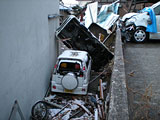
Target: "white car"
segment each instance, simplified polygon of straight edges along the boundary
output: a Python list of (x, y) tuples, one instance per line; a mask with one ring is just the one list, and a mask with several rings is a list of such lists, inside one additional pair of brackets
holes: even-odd
[(91, 67), (91, 58), (87, 52), (86, 51), (72, 50), (66, 50), (59, 56), (57, 62), (55, 66), (53, 76), (52, 74), (51, 87), (51, 92), (68, 93), (75, 94), (79, 94), (83, 95), (87, 94), (88, 87), (88, 83), (90, 79)]
[[(143, 42), (147, 40), (148, 39), (160, 39), (160, 2), (158, 2), (149, 7), (144, 10), (143, 10), (139, 13), (131, 13), (125, 14), (122, 18), (122, 27), (123, 25), (122, 32), (123, 33), (122, 36), (123, 36), (128, 40), (132, 40), (136, 42)], [(150, 10), (149, 12), (146, 10)], [(151, 11), (153, 12), (150, 12)]]

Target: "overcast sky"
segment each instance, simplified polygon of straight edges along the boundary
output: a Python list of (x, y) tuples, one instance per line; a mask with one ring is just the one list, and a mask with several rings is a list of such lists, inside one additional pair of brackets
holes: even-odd
[(74, 5), (78, 3), (76, 0), (62, 0), (65, 5), (67, 6)]

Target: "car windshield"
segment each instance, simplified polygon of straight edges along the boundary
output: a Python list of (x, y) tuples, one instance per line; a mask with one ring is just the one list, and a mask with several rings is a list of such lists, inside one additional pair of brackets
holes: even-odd
[(61, 62), (59, 66), (59, 72), (66, 71), (79, 72), (80, 70), (80, 64), (76, 62), (77, 63), (69, 62)]

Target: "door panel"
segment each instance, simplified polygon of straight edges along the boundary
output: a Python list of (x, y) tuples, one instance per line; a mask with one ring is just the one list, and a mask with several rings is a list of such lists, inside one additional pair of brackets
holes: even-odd
[(154, 10), (156, 17), (157, 33), (150, 33), (150, 39), (160, 39), (160, 5), (156, 7), (155, 6)]

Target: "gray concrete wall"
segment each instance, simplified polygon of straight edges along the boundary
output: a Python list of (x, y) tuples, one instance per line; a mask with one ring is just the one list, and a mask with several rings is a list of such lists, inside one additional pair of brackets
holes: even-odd
[(109, 111), (108, 120), (129, 120), (128, 106), (127, 91), (126, 84), (126, 80), (124, 64), (124, 60), (122, 47), (121, 34), (119, 27), (116, 32), (115, 50), (114, 53), (114, 64), (112, 72), (111, 80), (110, 95)]
[[(0, 3), (0, 83), (0, 120), (7, 120), (8, 118), (15, 100), (18, 100), (21, 109), (23, 113), (26, 120), (29, 119), (31, 108), (34, 103), (38, 100), (42, 99), (45, 93), (49, 83), (49, 78), (56, 59), (56, 42), (54, 36), (55, 30), (58, 26), (58, 22), (59, 22), (58, 18), (53, 19), (48, 21), (48, 14), (59, 14), (59, 0), (1, 0)], [(54, 27), (49, 27), (50, 24)]]

